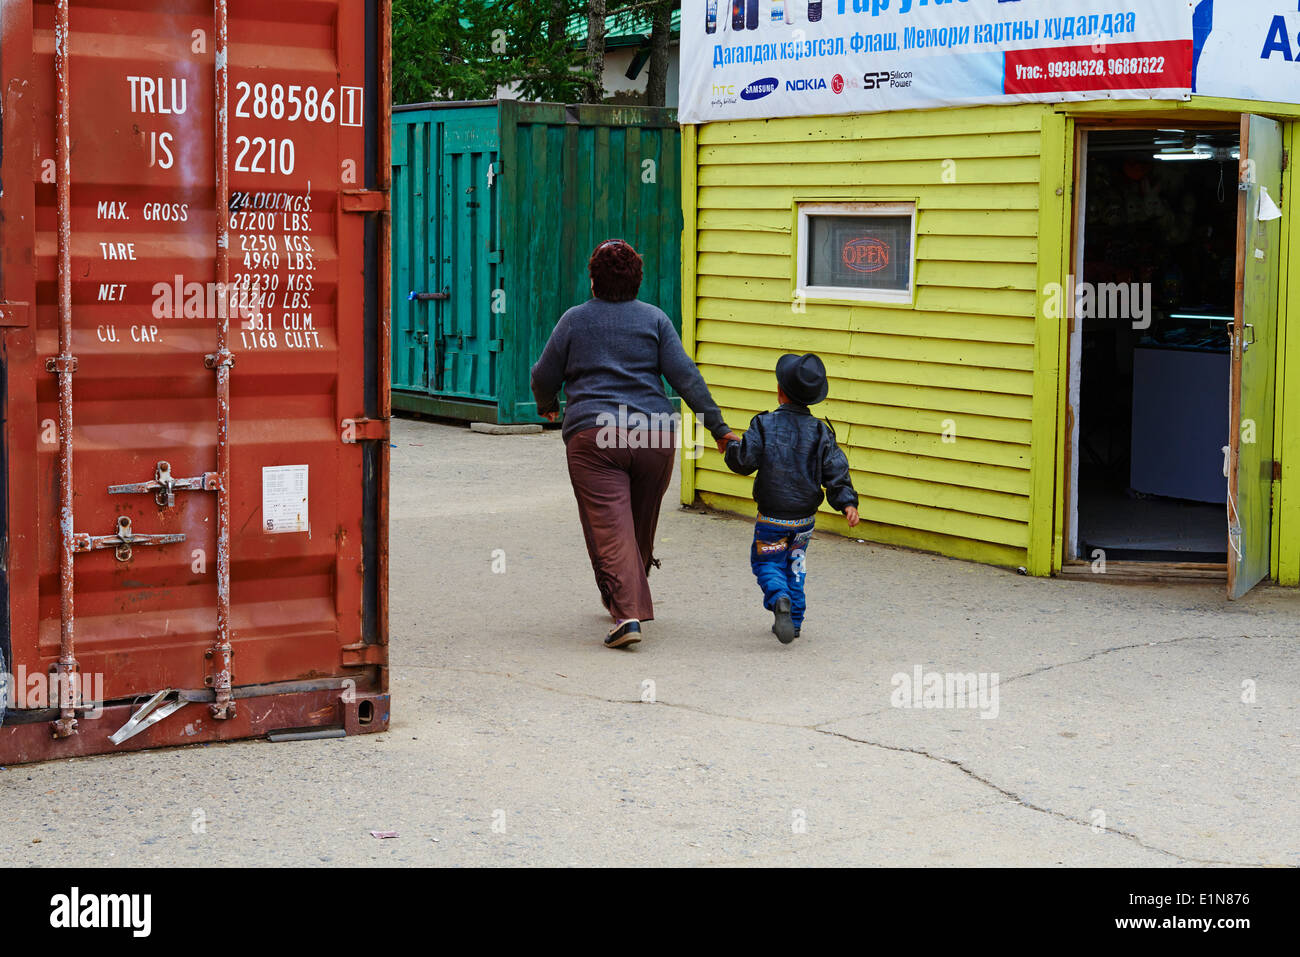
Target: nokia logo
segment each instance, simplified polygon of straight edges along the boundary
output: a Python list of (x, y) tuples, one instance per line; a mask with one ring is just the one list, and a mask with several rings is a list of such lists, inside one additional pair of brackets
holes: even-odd
[(785, 89), (788, 91), (796, 91), (819, 90), (827, 88), (827, 81), (823, 78), (801, 79), (796, 80), (787, 80)]
[(740, 96), (743, 100), (750, 101), (760, 99), (776, 91), (780, 85), (777, 77), (770, 77), (753, 81), (741, 91)]

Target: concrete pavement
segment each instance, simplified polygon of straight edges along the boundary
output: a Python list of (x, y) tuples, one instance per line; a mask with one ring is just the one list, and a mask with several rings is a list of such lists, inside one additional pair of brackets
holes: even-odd
[[(802, 637), (786, 647), (772, 637), (746, 558), (751, 526), (738, 518), (678, 509), (675, 486), (665, 501), (654, 586), (657, 616), (640, 644), (619, 652), (599, 646), (605, 623), (583, 544), (558, 434), (495, 436), (447, 425), (395, 420), (391, 503), (392, 725), (389, 734), (290, 744), (250, 742), (86, 759), (0, 770), (0, 863), (8, 865), (365, 864), (506, 865), (782, 864), (989, 865), (1300, 865), (1300, 592), (1266, 587), (1231, 605), (1216, 585), (1128, 586), (1028, 579), (1010, 572), (818, 534), (808, 554), (810, 614)], [(924, 707), (928, 675), (976, 675), (987, 694), (972, 707)], [(374, 840), (371, 829), (398, 831), (396, 840)], [(920, 668), (922, 688), (904, 688)]]

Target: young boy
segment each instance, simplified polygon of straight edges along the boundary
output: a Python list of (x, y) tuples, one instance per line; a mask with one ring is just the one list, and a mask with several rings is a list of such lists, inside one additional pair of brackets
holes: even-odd
[(729, 441), (724, 456), (728, 468), (742, 476), (757, 472), (753, 492), (759, 511), (751, 553), (751, 567), (764, 594), (764, 607), (774, 613), (773, 633), (786, 645), (800, 635), (806, 607), (804, 584), (806, 576), (805, 556), (814, 528), (815, 513), (825, 497), (834, 508), (844, 514), (851, 528), (859, 523), (858, 497), (851, 483), (847, 459), (837, 445), (833, 428), (811, 414), (809, 407), (825, 399), (829, 390), (824, 364), (816, 354), (782, 356), (776, 366), (779, 409), (754, 416), (742, 440)]

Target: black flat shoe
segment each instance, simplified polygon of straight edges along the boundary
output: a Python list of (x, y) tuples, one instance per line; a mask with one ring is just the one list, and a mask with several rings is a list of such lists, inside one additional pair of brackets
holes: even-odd
[(773, 610), (774, 616), (773, 632), (784, 645), (793, 641), (797, 634), (791, 617), (790, 602), (788, 598), (783, 597), (776, 600)]
[(642, 639), (639, 620), (631, 619), (623, 622), (611, 630), (604, 641), (605, 647), (616, 648), (638, 642)]

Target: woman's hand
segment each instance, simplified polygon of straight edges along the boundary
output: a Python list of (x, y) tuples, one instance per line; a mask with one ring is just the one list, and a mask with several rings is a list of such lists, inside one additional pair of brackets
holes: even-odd
[(856, 507), (850, 506), (844, 512), (849, 527), (854, 527), (859, 524), (860, 519), (858, 510)]
[(716, 441), (717, 446), (719, 453), (725, 453), (727, 446), (734, 441), (739, 442), (741, 437), (730, 431)]
[(551, 411), (543, 414), (543, 417), (547, 419), (548, 421), (553, 423), (557, 421), (560, 413), (558, 411)]

